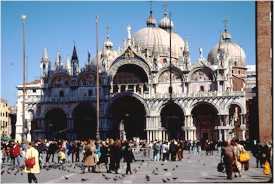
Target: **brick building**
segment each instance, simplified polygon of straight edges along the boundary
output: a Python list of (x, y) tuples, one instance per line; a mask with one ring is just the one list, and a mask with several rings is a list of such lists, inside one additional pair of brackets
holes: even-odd
[(256, 4), (256, 50), (257, 72), (257, 85), (258, 89), (257, 90), (259, 114), (259, 138), (260, 142), (264, 142), (272, 139), (272, 117), (273, 111), (272, 102), (273, 104), (272, 97), (272, 71), (273, 63), (272, 65), (273, 55), (272, 41), (273, 39), (272, 27), (273, 11), (273, 1), (257, 1)]

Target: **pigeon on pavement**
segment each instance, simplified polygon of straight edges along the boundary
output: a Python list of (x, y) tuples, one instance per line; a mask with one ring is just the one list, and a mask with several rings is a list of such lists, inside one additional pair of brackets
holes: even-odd
[(150, 176), (148, 175), (145, 176), (146, 180), (146, 181), (150, 181)]

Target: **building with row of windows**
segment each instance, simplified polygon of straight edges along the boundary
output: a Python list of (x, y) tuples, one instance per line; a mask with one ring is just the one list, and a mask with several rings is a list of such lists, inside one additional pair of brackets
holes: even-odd
[(10, 116), (11, 112), (11, 106), (9, 106), (6, 100), (2, 99), (0, 99), (0, 118), (1, 132), (1, 136), (10, 136), (11, 134), (12, 129), (11, 128), (11, 120)]

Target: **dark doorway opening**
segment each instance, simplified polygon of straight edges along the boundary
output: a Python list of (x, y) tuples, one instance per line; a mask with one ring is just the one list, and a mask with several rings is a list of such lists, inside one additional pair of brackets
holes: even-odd
[(46, 133), (46, 138), (49, 139), (66, 139), (67, 125), (66, 115), (64, 111), (62, 109), (56, 108), (47, 112), (45, 117)]
[(170, 102), (168, 103), (167, 103), (161, 111), (161, 121), (162, 127), (166, 128), (168, 133), (168, 136), (169, 140), (174, 139), (180, 139), (184, 138), (184, 133), (182, 129), (182, 127), (184, 124), (184, 114), (182, 110), (176, 103)]
[(121, 126), (123, 123), (125, 134), (127, 139), (132, 139), (135, 137), (137, 137), (141, 139), (146, 139), (146, 134), (145, 130), (146, 122), (145, 116), (146, 114), (144, 106), (139, 100), (134, 97), (130, 96), (124, 96), (117, 99), (112, 103), (111, 108), (112, 123), (113, 131), (114, 132), (110, 133), (110, 137), (117, 138), (121, 138), (121, 133), (122, 131)]
[(215, 130), (215, 127), (218, 123), (218, 118), (217, 114), (218, 112), (214, 106), (210, 104), (204, 103), (200, 104), (199, 104), (194, 107), (191, 113), (192, 113), (194, 126), (196, 127), (196, 137), (201, 143), (203, 147), (207, 139), (215, 142), (218, 141), (218, 134)]
[(76, 134), (76, 138), (79, 139), (95, 139), (96, 133), (96, 124), (97, 126), (96, 120), (97, 122), (96, 116), (96, 112), (92, 105), (88, 104), (89, 103), (85, 104), (83, 103), (81, 104), (80, 104), (75, 108), (73, 112), (74, 126), (74, 130)]

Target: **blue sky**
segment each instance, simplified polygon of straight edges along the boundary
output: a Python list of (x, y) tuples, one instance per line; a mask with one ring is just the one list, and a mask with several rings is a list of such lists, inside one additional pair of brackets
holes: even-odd
[[(95, 53), (95, 18), (97, 14), (100, 18), (99, 28), (100, 36), (100, 47), (102, 47), (106, 32), (106, 26), (109, 25), (110, 29), (110, 35), (116, 49), (122, 45), (123, 41), (127, 36), (126, 25), (131, 24), (133, 33), (146, 26), (146, 19), (149, 14), (150, 3), (146, 1), (125, 1), (117, 2), (113, 1), (109, 2), (105, 1), (101, 2), (91, 1), (77, 2), (67, 1), (14, 2), (1, 2), (1, 31), (2, 37), (1, 48), (1, 97), (8, 100), (10, 104), (15, 105), (16, 101), (16, 85), (22, 82), (22, 41), (20, 15), (25, 14), (28, 16), (26, 28), (27, 36), (27, 44), (28, 76), (29, 81), (39, 78), (40, 72), (39, 66), (43, 48), (47, 47), (49, 52), (49, 57), (52, 63), (55, 61), (56, 51), (60, 48), (63, 61), (67, 56), (71, 57), (74, 41), (76, 45), (79, 57), (81, 67), (87, 62), (87, 53), (89, 49), (94, 57)], [(176, 32), (189, 41), (192, 64), (199, 57), (199, 47), (203, 48), (205, 58), (211, 49), (218, 41), (220, 32), (224, 29), (223, 21), (226, 17), (229, 21), (229, 30), (232, 35), (232, 40), (240, 45), (245, 50), (247, 58), (247, 64), (255, 64), (255, 2), (246, 1), (244, 2), (217, 2), (193, 2), (168, 1), (168, 9), (172, 15), (172, 19), (174, 23)], [(163, 17), (163, 2), (153, 1), (153, 13), (158, 22)]]

